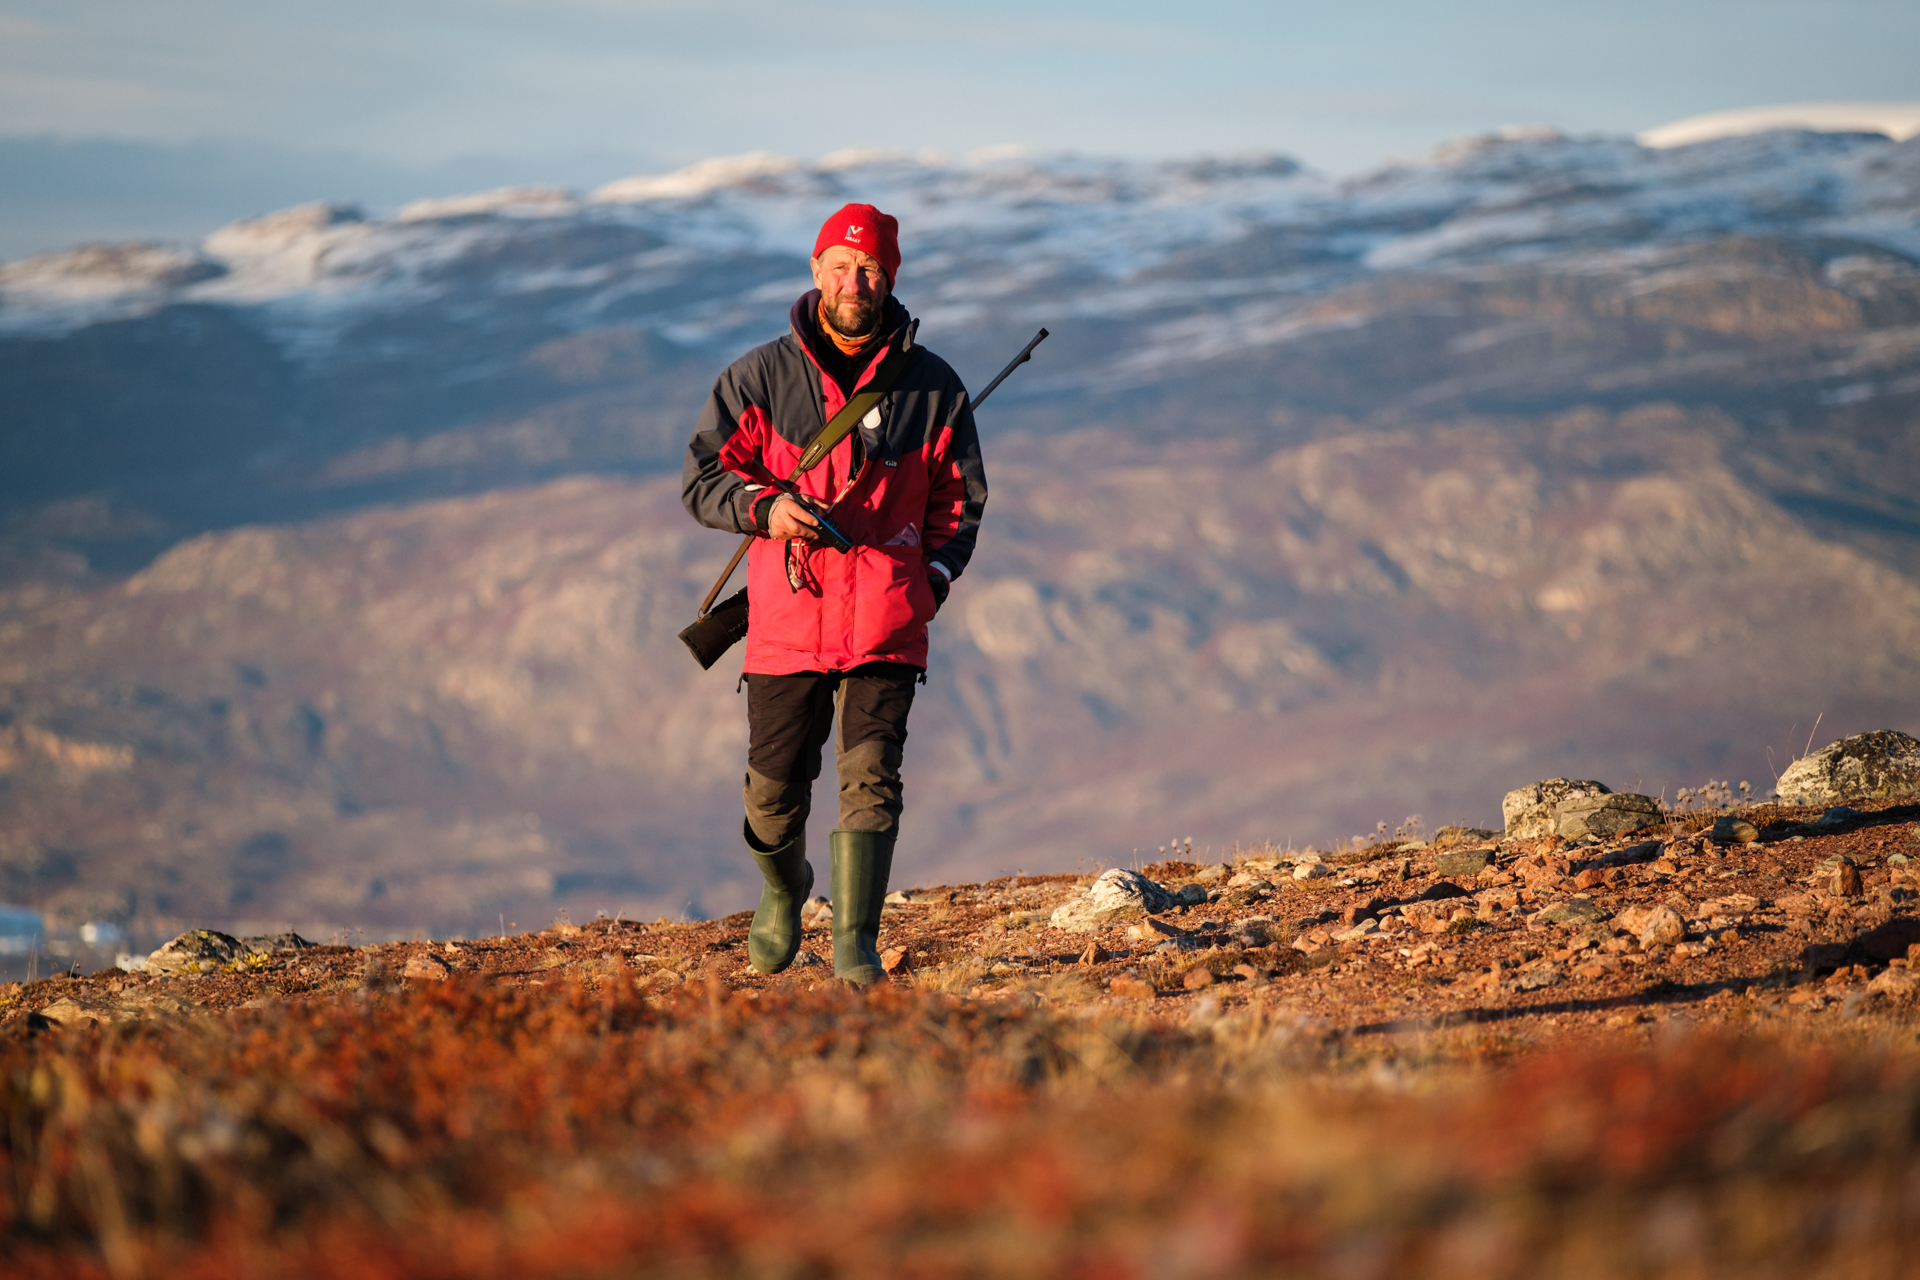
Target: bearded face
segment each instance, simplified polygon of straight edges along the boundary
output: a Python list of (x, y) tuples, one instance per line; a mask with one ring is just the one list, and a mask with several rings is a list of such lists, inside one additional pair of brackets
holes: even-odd
[(828, 323), (845, 338), (860, 338), (870, 335), (877, 327), (890, 288), (884, 269), (870, 255), (843, 245), (832, 245), (812, 262), (813, 278), (822, 295), (822, 309)]

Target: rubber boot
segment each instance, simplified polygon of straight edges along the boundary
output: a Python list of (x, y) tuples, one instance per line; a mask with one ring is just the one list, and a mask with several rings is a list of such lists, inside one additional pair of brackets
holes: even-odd
[(762, 851), (749, 826), (744, 827), (745, 840), (765, 880), (748, 934), (749, 961), (755, 970), (769, 975), (781, 972), (792, 964), (800, 948), (802, 933), (800, 911), (812, 890), (815, 875), (806, 859), (804, 830), (794, 836), (787, 844), (769, 852)]
[(835, 977), (865, 987), (887, 979), (876, 947), (895, 841), (892, 835), (869, 831), (834, 830), (830, 835)]

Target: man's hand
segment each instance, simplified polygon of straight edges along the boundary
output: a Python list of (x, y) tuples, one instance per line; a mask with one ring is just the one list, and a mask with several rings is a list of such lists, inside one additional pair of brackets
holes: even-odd
[(935, 610), (936, 614), (946, 601), (951, 589), (951, 582), (944, 573), (939, 570), (929, 567), (927, 574), (929, 583), (935, 598)]
[(817, 523), (814, 517), (788, 495), (783, 494), (774, 503), (767, 518), (767, 533), (772, 538), (782, 540), (791, 539), (818, 540)]

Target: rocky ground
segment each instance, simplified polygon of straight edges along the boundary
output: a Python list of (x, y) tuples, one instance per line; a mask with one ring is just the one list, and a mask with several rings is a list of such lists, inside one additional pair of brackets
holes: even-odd
[(501, 937), (349, 947), (194, 931), (153, 955), (143, 971), (57, 977), (0, 990), (0, 1261), (19, 1276), (698, 1276), (1902, 1276), (1920, 1214), (1920, 1009), (1907, 948), (1920, 940), (1908, 858), (1920, 854), (1920, 804), (1885, 801), (1682, 815), (1610, 839), (1502, 838), (1461, 830), (1330, 854), (1248, 849), (1232, 859), (896, 892), (882, 931), (891, 983), (863, 993), (832, 980), (827, 922), (816, 904), (802, 962), (770, 979), (745, 965), (745, 914), (702, 923), (602, 920)]
[[(1448, 832), (1449, 845), (1386, 841), (1346, 854), (1251, 849), (1217, 865), (1165, 860), (1142, 871), (1174, 893), (1174, 905), (1154, 915), (1123, 907), (1103, 923), (1053, 928), (1056, 910), (1085, 896), (1093, 876), (1045, 875), (896, 891), (884, 914), (882, 945), (900, 983), (974, 1000), (1129, 1005), (1150, 1001), (1156, 1017), (1255, 1005), (1307, 1021), (1329, 1035), (1389, 1037), (1467, 1022), (1498, 1026), (1521, 1040), (1610, 1033), (1643, 1038), (1665, 1024), (1693, 1022), (1735, 1028), (1821, 1017), (1897, 1019), (1920, 977), (1908, 978), (1906, 947), (1920, 939), (1920, 854), (1920, 805), (1869, 801), (1850, 811), (1770, 806), (1745, 811), (1753, 840), (1718, 844), (1707, 812), (1601, 841), (1475, 839), (1473, 833)], [(788, 973), (766, 978), (745, 964), (746, 912), (709, 922), (600, 921), (474, 941), (393, 943), (365, 947), (298, 945), (232, 958), (214, 951), (195, 974), (105, 971), (0, 987), (0, 1026), (13, 1034), (184, 1011), (216, 1012), (288, 1000), (365, 998), (396, 982), (468, 977), (519, 988), (572, 979), (627, 981), (656, 996), (693, 980), (751, 993), (831, 983), (830, 918), (816, 899), (803, 955)]]

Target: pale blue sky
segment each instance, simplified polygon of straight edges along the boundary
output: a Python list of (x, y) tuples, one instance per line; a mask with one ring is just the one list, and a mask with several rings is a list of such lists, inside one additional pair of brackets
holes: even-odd
[[(570, 186), (756, 148), (810, 158), (850, 146), (965, 153), (999, 145), (1139, 156), (1277, 149), (1331, 172), (1353, 172), (1460, 135), (1522, 123), (1623, 134), (1695, 112), (1784, 101), (1920, 99), (1920, 5), (1910, 0), (1635, 0), (1557, 5), (1515, 0), (1353, 0), (1337, 5), (1060, 0), (920, 0), (914, 3), (572, 0), (0, 0), (0, 164), (13, 167), (13, 196), (0, 189), (0, 254), (58, 230), (34, 231), (17, 187), (28, 182), (76, 219), (200, 216), (166, 212), (169, 184), (236, 205), (331, 194), (380, 203), (467, 186), (543, 179)], [(132, 160), (100, 139), (148, 148)]]

